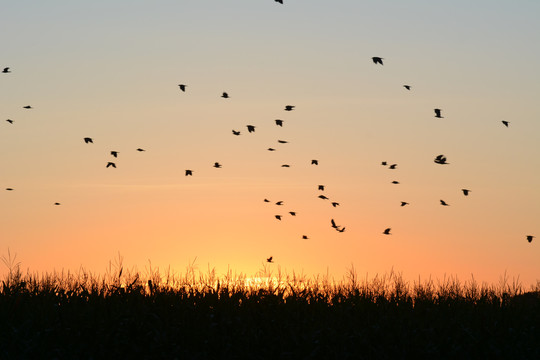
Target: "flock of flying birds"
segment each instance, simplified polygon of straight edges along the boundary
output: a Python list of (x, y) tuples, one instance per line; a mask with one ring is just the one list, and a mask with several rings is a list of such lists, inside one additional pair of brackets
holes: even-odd
[[(434, 157), (434, 163), (442, 165), (448, 165), (447, 159), (445, 155), (441, 154)], [(337, 225), (334, 219), (330, 219), (330, 224), (332, 228), (341, 233), (345, 232), (346, 226)], [(378, 57), (372, 57), (372, 60), (375, 65), (383, 65), (384, 58)], [(386, 166), (390, 169), (396, 169), (398, 164), (389, 164), (385, 161), (381, 161), (381, 165)], [(435, 118), (443, 118), (441, 109), (434, 108)], [(116, 168), (116, 163), (113, 161), (107, 161), (106, 168)], [(84, 136), (83, 141), (87, 144), (93, 144), (93, 138)], [(255, 132), (255, 125), (246, 125), (248, 133)], [(296, 107), (293, 105), (285, 105), (284, 111), (293, 111)], [(275, 123), (278, 127), (283, 127), (283, 120), (276, 118)], [(178, 84), (179, 88), (182, 92), (186, 92), (187, 84)], [(185, 169), (185, 176), (193, 176), (193, 169)], [(114, 158), (118, 158), (119, 151), (113, 150), (109, 152)], [(461, 190), (464, 196), (468, 196), (471, 190), (465, 188)], [(385, 235), (391, 235), (391, 228), (387, 228), (381, 233)], [(232, 134), (236, 136), (240, 136), (242, 131), (233, 129)], [(530, 244), (535, 236), (531, 235), (526, 235), (526, 239)], [(5, 67), (2, 71), (3, 74), (11, 73), (10, 67)], [(222, 92), (221, 98), (230, 99), (228, 92)], [(326, 196), (322, 194), (317, 197), (323, 200), (331, 200)], [(441, 199), (440, 206), (450, 206), (447, 202)], [(311, 165), (318, 165), (318, 159), (311, 159)], [(334, 207), (340, 206), (339, 202), (331, 201), (331, 205)], [(218, 168), (223, 167), (219, 162), (215, 162), (213, 167)], [(503, 119), (502, 123), (505, 127), (509, 127), (509, 122)], [(318, 185), (317, 190), (324, 191), (325, 185)], [(400, 207), (409, 205), (409, 202), (401, 201)], [(274, 217), (281, 222), (283, 215), (275, 215)], [(406, 84), (402, 86), (410, 92), (411, 86)], [(271, 256), (265, 260), (270, 263), (273, 263), (273, 257)], [(292, 216), (296, 216), (296, 211), (289, 211), (288, 214)], [(10, 124), (14, 125), (14, 120), (10, 119), (5, 120)], [(278, 201), (274, 204), (278, 206), (283, 205), (283, 201)], [(138, 147), (135, 151), (142, 152), (147, 150)], [(23, 109), (34, 109), (29, 105), (25, 105)], [(289, 142), (284, 140), (278, 140), (278, 142), (283, 144)], [(272, 202), (266, 198), (263, 200), (266, 204)], [(302, 239), (309, 239), (308, 235), (302, 235)], [(279, 3), (283, 5), (283, 0), (274, 0)], [(275, 148), (268, 148), (267, 151), (275, 151)], [(11, 191), (15, 190), (9, 187), (4, 190)], [(283, 164), (282, 167), (289, 167), (289, 164)], [(393, 184), (399, 184), (399, 181), (392, 181)], [(55, 202), (54, 205), (62, 205), (58, 202)]]

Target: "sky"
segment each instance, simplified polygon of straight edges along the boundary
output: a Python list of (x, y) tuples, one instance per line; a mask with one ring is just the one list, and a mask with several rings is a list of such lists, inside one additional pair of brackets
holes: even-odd
[[(84, 2), (23, 0), (3, 5), (0, 20), (3, 36), (0, 46), (0, 68), (9, 67), (10, 73), (0, 73), (0, 255), (16, 254), (22, 268), (38, 273), (82, 268), (101, 274), (120, 253), (126, 267), (142, 271), (149, 266), (183, 272), (190, 263), (203, 272), (213, 267), (219, 275), (230, 271), (251, 275), (262, 269), (315, 276), (328, 274), (340, 280), (353, 267), (360, 277), (395, 271), (412, 280), (449, 277), (497, 284), (505, 275), (529, 286), (540, 280), (540, 85), (540, 30), (538, 1), (431, 1), (285, 0), (283, 5), (271, 0), (129, 1), (125, 0)], [(442, 153), (448, 158), (448, 165), (435, 164), (433, 158)], [(346, 230), (340, 233), (331, 227), (331, 219)], [(381, 165), (382, 160), (397, 165), (396, 170)], [(372, 63), (373, 56), (382, 57), (384, 65)], [(435, 118), (434, 108), (441, 108), (443, 118)], [(248, 133), (246, 125), (255, 125), (255, 132)], [(294, 111), (284, 111), (285, 105), (295, 105)], [(193, 170), (193, 176), (184, 176), (186, 168)], [(526, 235), (539, 236), (529, 244)], [(118, 168), (105, 167), (112, 160)], [(187, 84), (185, 93), (177, 85)], [(472, 190), (464, 197), (462, 188)], [(93, 144), (82, 141), (91, 136)]]

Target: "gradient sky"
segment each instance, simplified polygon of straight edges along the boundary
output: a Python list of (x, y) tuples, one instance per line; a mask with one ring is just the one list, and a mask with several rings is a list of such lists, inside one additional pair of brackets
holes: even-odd
[[(0, 68), (11, 67), (11, 73), (0, 75), (0, 254), (15, 253), (23, 268), (38, 272), (82, 267), (101, 274), (120, 252), (127, 267), (170, 267), (180, 272), (195, 259), (198, 268), (255, 274), (271, 254), (276, 262), (270, 268), (340, 277), (353, 265), (360, 276), (382, 274), (393, 268), (409, 279), (450, 276), (496, 283), (505, 272), (528, 286), (540, 280), (540, 47), (540, 1), (431, 1), (285, 0), (283, 6), (271, 0), (126, 1), (22, 1), (3, 4), (1, 15)], [(437, 165), (432, 161), (437, 154), (447, 155), (449, 165)], [(342, 205), (336, 208), (316, 197), (322, 193)], [(330, 227), (331, 217), (347, 230), (340, 234)], [(381, 160), (399, 164), (394, 171), (380, 165)], [(384, 57), (384, 66), (372, 64), (372, 56)], [(444, 119), (435, 119), (433, 109), (442, 108)], [(247, 124), (256, 125), (256, 132), (247, 134)], [(286, 104), (296, 105), (294, 112), (283, 111)], [(116, 161), (117, 169), (105, 168), (108, 161)], [(526, 242), (526, 234), (539, 236), (531, 243)], [(274, 119), (284, 119), (284, 127), (276, 127)], [(461, 188), (472, 189), (468, 198), (462, 195)], [(392, 227), (392, 236), (381, 234), (386, 227)], [(185, 94), (178, 89), (179, 83), (188, 84)], [(84, 144), (83, 137), (92, 137), (95, 144)], [(220, 170), (211, 167), (216, 160), (224, 165)], [(183, 176), (186, 168), (195, 171), (192, 177)], [(242, 136), (232, 136), (231, 129), (242, 130)], [(108, 153), (112, 150), (120, 151), (116, 160)], [(326, 186), (324, 193), (317, 190), (318, 183)], [(319, 166), (310, 165), (311, 159), (319, 159)], [(226, 90), (231, 99), (219, 97)], [(439, 205), (442, 198), (451, 206)], [(510, 121), (508, 129), (500, 121)]]

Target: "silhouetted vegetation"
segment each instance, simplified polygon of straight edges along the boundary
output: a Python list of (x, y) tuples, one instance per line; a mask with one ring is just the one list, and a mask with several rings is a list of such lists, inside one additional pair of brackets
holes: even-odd
[(353, 268), (343, 281), (333, 281), (327, 277), (310, 278), (271, 272), (272, 265), (267, 264), (255, 278), (229, 273), (218, 277), (213, 269), (202, 274), (191, 265), (184, 274), (162, 273), (149, 266), (144, 273), (123, 269), (121, 257), (102, 275), (96, 275), (82, 269), (78, 273), (23, 274), (14, 259), (3, 259), (10, 269), (2, 281), (0, 299), (1, 338), (0, 359), (45, 358), (53, 359), (150, 358), (154, 359), (249, 358), (301, 359), (318, 358), (344, 359), (381, 358), (505, 358), (540, 359), (540, 285), (526, 292), (518, 282), (510, 283), (504, 279), (497, 286), (479, 285), (473, 279), (463, 283), (454, 278), (435, 281), (431, 279), (410, 283), (395, 272), (360, 282)]

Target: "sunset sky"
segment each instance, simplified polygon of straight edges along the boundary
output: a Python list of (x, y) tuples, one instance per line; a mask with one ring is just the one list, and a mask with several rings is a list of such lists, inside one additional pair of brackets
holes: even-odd
[[(16, 254), (22, 268), (37, 272), (84, 268), (101, 274), (120, 252), (126, 266), (142, 270), (149, 265), (183, 272), (193, 260), (202, 272), (209, 267), (222, 274), (228, 269), (250, 275), (262, 268), (268, 256), (275, 258), (269, 269), (313, 275), (328, 273), (339, 280), (353, 265), (361, 278), (394, 270), (412, 280), (450, 276), (496, 283), (505, 272), (528, 286), (540, 280), (540, 21), (540, 1), (431, 1), (285, 0), (283, 6), (273, 0), (186, 1), (96, 0), (90, 2), (22, 0), (1, 5), (0, 69), (10, 67), (10, 73), (0, 73), (0, 255)], [(438, 165), (432, 160), (443, 153), (450, 164)], [(340, 233), (331, 227), (330, 219), (347, 229)], [(373, 56), (383, 57), (384, 66), (373, 64)], [(382, 160), (398, 166), (393, 170), (381, 165)], [(441, 108), (443, 119), (435, 118), (434, 108)], [(115, 161), (117, 168), (105, 168), (108, 161)], [(249, 134), (245, 125), (255, 125), (255, 132)], [(94, 144), (85, 144), (82, 138), (92, 137)], [(296, 106), (292, 112), (283, 111), (288, 104)], [(185, 169), (193, 169), (193, 176), (184, 176)], [(526, 235), (539, 236), (529, 244)], [(276, 126), (275, 119), (283, 119), (283, 127)], [(466, 198), (460, 189), (472, 190)], [(185, 93), (177, 84), (187, 84)], [(231, 98), (220, 98), (225, 90)], [(381, 234), (388, 227), (392, 235)]]

